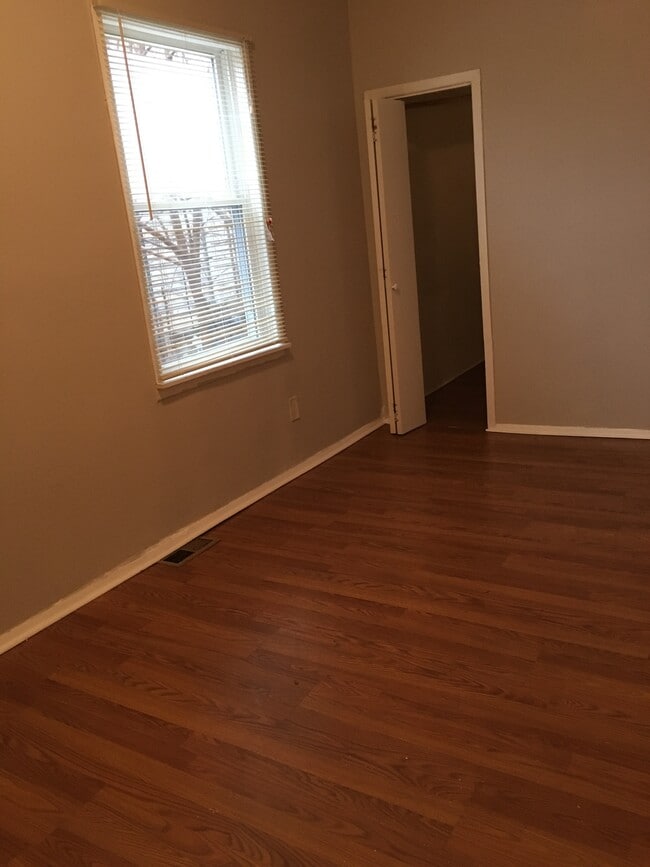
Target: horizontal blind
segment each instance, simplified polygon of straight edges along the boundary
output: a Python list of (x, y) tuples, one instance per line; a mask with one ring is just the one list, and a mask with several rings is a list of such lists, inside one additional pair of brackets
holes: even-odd
[(199, 35), (100, 11), (116, 120), (137, 243), (140, 253), (151, 329), (160, 383), (268, 348), (274, 348), (286, 342), (269, 221), (266, 192), (247, 45), (242, 41)]

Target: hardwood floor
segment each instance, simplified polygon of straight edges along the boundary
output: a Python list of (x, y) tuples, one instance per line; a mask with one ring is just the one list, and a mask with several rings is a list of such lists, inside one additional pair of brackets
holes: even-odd
[(650, 442), (492, 436), (484, 432), (476, 372), (433, 396), (429, 425), (400, 439), (381, 430), (215, 529), (218, 544), (178, 568), (158, 564), (0, 658), (0, 863), (12, 865), (298, 865), (306, 867), (437, 867), (612, 867), (650, 864)]

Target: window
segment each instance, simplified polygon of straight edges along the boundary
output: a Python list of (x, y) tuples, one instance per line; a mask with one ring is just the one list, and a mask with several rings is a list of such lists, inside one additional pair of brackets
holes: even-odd
[(189, 33), (100, 11), (104, 43), (112, 87), (115, 131), (122, 150), (124, 179), (130, 203), (134, 235), (140, 258), (142, 283), (159, 386), (164, 387), (288, 348), (283, 324), (249, 68), (248, 48), (245, 42)]

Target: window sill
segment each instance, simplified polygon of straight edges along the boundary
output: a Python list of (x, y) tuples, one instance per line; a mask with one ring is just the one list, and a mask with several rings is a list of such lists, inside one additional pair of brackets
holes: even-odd
[(169, 379), (162, 383), (157, 381), (158, 397), (160, 401), (199, 387), (213, 380), (235, 374), (241, 371), (270, 361), (289, 351), (292, 344), (286, 341), (241, 355), (234, 359), (228, 359), (220, 362), (216, 362), (198, 370), (185, 373)]

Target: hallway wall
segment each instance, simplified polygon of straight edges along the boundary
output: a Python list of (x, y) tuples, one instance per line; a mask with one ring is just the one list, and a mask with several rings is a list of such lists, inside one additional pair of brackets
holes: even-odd
[(429, 394), (482, 361), (484, 357), (475, 190), (471, 95), (451, 92), (429, 102), (407, 102), (406, 115), (412, 200), (425, 393)]

